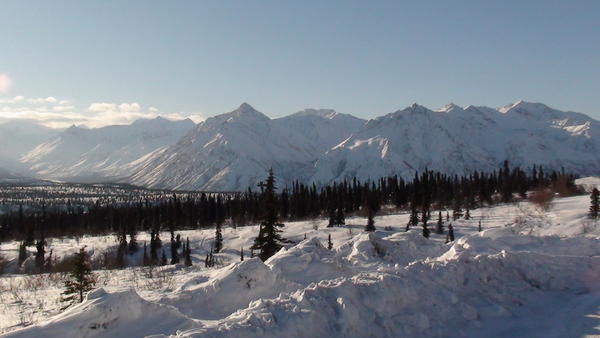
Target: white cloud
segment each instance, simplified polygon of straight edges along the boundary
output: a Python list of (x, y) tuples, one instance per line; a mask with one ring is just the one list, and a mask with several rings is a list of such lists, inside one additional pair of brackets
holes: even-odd
[(9, 92), (12, 86), (12, 79), (5, 73), (0, 73), (0, 93), (5, 94)]
[(15, 96), (14, 98), (4, 99), (0, 99), (0, 104), (12, 104), (17, 103), (24, 100), (24, 97), (22, 96)]
[(91, 103), (86, 110), (79, 110), (71, 101), (58, 99), (54, 97), (38, 98), (26, 98), (22, 96), (18, 96), (8, 99), (0, 99), (0, 103), (5, 105), (0, 107), (0, 123), (9, 119), (25, 119), (34, 120), (49, 127), (62, 128), (72, 125), (84, 125), (88, 127), (100, 127), (108, 125), (118, 125), (129, 124), (139, 119), (151, 119), (161, 116), (168, 119), (177, 120), (188, 118), (197, 123), (204, 120), (203, 115), (196, 112), (182, 113), (159, 113), (158, 109), (154, 107), (143, 108), (140, 104), (135, 102), (127, 103), (109, 103), (105, 102)]
[(87, 109), (91, 112), (98, 112), (100, 113), (108, 111), (116, 111), (117, 109), (117, 105), (112, 103), (92, 103)]
[(54, 104), (58, 102), (58, 101), (56, 98), (52, 97), (48, 97), (44, 98), (28, 98), (27, 101), (29, 103), (36, 104), (40, 104), (47, 103)]

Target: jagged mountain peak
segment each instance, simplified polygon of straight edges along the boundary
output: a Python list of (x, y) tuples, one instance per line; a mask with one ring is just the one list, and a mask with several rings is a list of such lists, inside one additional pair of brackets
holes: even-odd
[(555, 110), (542, 103), (530, 102), (524, 100), (520, 100), (514, 103), (506, 105), (498, 109), (498, 111), (504, 114), (514, 113), (513, 112), (527, 115), (531, 115), (533, 114), (537, 115), (552, 112), (556, 111)]
[(446, 113), (455, 111), (460, 110), (458, 111), (464, 110), (463, 108), (451, 102), (447, 104), (441, 108), (436, 111), (439, 112), (446, 112)]

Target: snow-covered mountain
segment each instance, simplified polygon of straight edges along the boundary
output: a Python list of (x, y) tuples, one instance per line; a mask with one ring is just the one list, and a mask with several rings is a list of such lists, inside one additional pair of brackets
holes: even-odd
[(513, 104), (498, 108), (468, 106), (463, 108), (451, 103), (436, 111), (415, 104), (404, 109), (366, 122), (360, 119), (333, 111), (308, 109), (286, 117), (272, 120), (245, 103), (234, 111), (208, 119), (174, 145), (144, 158), (137, 162), (129, 182), (150, 187), (185, 189), (226, 190), (244, 190), (254, 185), (265, 176), (265, 170), (272, 167), (278, 176), (280, 185), (285, 185), (296, 179), (306, 182), (324, 183), (352, 177), (363, 179), (394, 175), (409, 177), (426, 168), (452, 173), (463, 173), (478, 170), (495, 170), (507, 159), (513, 166), (530, 167), (535, 164), (554, 169), (564, 168), (581, 174), (598, 174), (600, 170), (600, 122), (580, 113), (558, 111), (543, 104), (520, 101)]
[(48, 141), (40, 144), (21, 158), (21, 162), (26, 165), (30, 171), (43, 178), (76, 181), (100, 181), (125, 176), (130, 173), (130, 163), (174, 143), (193, 127), (194, 123), (189, 119), (177, 121), (172, 121), (159, 117), (154, 119), (140, 119), (129, 125), (119, 125), (90, 129), (73, 126), (67, 129)]
[(497, 109), (469, 106), (464, 109), (451, 103), (436, 112), (415, 104), (407, 108), (370, 121), (357, 133), (319, 158), (315, 165), (316, 173), (311, 179), (322, 183), (352, 177), (364, 179), (396, 174), (407, 178), (426, 168), (452, 173), (462, 173), (477, 170), (494, 170), (506, 159), (514, 166), (530, 167), (536, 164), (555, 169), (564, 168), (582, 174), (597, 174), (600, 170), (600, 126), (599, 122), (583, 114), (559, 111), (542, 104), (521, 101)]
[(396, 112), (367, 121), (328, 109), (307, 109), (285, 117), (271, 119), (245, 103), (233, 111), (210, 118), (196, 125), (190, 120), (172, 121), (161, 118), (137, 121), (130, 125), (88, 129), (73, 127), (59, 131), (20, 121), (0, 125), (0, 142), (11, 146), (0, 148), (0, 166), (17, 175), (69, 181), (97, 181), (116, 180), (156, 188), (238, 191), (253, 187), (265, 176), (265, 171), (272, 167), (278, 177), (280, 187), (295, 181), (326, 183), (347, 178), (373, 179), (389, 175), (409, 177), (426, 168), (457, 174), (479, 170), (487, 171), (496, 169), (507, 159), (513, 166), (530, 167), (536, 164), (549, 169), (564, 169), (585, 175), (600, 175), (600, 122), (580, 113), (559, 111), (543, 104), (519, 101), (497, 109), (481, 106), (460, 107), (452, 103), (436, 111), (416, 104)]
[(137, 171), (130, 179), (131, 183), (152, 187), (167, 187), (177, 189), (193, 189), (229, 191), (246, 189), (253, 186), (264, 177), (265, 169), (272, 167), (278, 174), (282, 184), (289, 183), (292, 179), (306, 180), (310, 178), (314, 161), (329, 148), (345, 139), (364, 124), (363, 120), (347, 115), (339, 114), (331, 110), (306, 110), (287, 117), (272, 120), (245, 103), (234, 111), (207, 119), (175, 144), (148, 157), (137, 163)]
[(21, 156), (35, 148), (39, 144), (46, 141), (60, 133), (61, 130), (45, 127), (33, 121), (25, 120), (11, 120), (0, 124), (0, 166), (8, 170), (12, 170), (21, 172), (24, 169), (19, 160)]

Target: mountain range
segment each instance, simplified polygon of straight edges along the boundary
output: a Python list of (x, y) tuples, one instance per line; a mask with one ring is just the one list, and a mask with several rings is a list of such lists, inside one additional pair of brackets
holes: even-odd
[[(451, 103), (436, 111), (416, 104), (406, 108), (368, 121), (328, 109), (307, 109), (285, 117), (272, 119), (245, 103), (234, 111), (209, 118), (195, 125), (191, 120), (174, 121), (163, 119), (139, 120), (130, 125), (87, 129), (74, 126), (62, 131), (45, 129), (41, 132), (24, 132), (7, 139), (0, 124), (0, 141), (15, 146), (0, 153), (0, 166), (20, 174), (39, 178), (69, 181), (120, 181), (148, 187), (189, 190), (240, 191), (255, 186), (269, 167), (275, 171), (280, 186), (290, 185), (295, 180), (320, 184), (356, 177), (362, 180), (391, 175), (410, 177), (417, 171), (430, 169), (459, 174), (476, 170), (496, 170), (506, 159), (514, 166), (531, 167), (535, 164), (548, 169), (563, 169), (584, 175), (600, 174), (600, 122), (584, 114), (557, 110), (540, 103), (518, 102), (499, 108), (476, 106), (460, 107)], [(37, 137), (26, 137), (33, 133)]]

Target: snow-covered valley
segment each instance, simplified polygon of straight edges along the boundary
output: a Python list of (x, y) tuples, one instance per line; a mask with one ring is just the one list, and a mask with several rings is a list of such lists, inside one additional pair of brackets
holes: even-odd
[[(179, 231), (191, 243), (193, 266), (133, 267), (122, 270), (98, 270), (98, 289), (89, 294), (84, 302), (60, 313), (61, 275), (5, 275), (0, 278), (1, 297), (0, 328), (7, 337), (118, 337), (156, 336), (249, 337), (331, 336), (338, 337), (390, 337), (473, 336), (578, 337), (600, 335), (600, 224), (588, 219), (589, 195), (554, 199), (550, 211), (544, 211), (527, 202), (471, 210), (471, 219), (452, 221), (456, 240), (446, 244), (446, 235), (432, 234), (428, 240), (422, 236), (420, 226), (404, 232), (409, 214), (395, 213), (375, 217), (375, 233), (364, 233), (365, 218), (347, 217), (346, 226), (328, 228), (326, 219), (286, 223), (282, 235), (293, 242), (264, 263), (257, 258), (251, 258), (248, 250), (258, 230), (256, 226), (223, 228), (224, 250), (216, 256), (216, 267), (204, 268), (205, 257), (214, 239), (214, 229)], [(114, 236), (53, 240), (49, 244), (56, 256), (64, 256), (85, 245), (95, 258), (118, 245)], [(10, 242), (0, 245), (0, 253), (12, 261), (17, 260), (18, 242)], [(140, 252), (129, 257), (130, 265), (138, 265), (142, 257)], [(327, 250), (328, 235), (332, 237), (333, 249)], [(240, 262), (240, 248), (245, 248), (245, 260)], [(148, 241), (148, 234), (140, 234), (139, 241)]]

